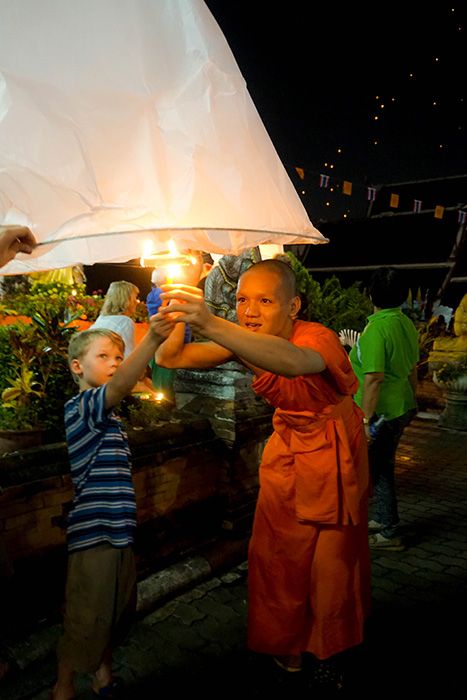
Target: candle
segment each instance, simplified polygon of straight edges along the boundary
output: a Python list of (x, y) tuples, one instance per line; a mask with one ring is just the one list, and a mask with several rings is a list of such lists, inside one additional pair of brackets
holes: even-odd
[(172, 239), (168, 241), (168, 250), (160, 252), (153, 252), (153, 241), (144, 241), (143, 254), (140, 259), (140, 264), (144, 267), (147, 261), (153, 266), (166, 271), (166, 279), (168, 284), (172, 284), (183, 276), (182, 267), (188, 266), (192, 264), (196, 263), (196, 258), (192, 255), (181, 253), (176, 248), (175, 242)]

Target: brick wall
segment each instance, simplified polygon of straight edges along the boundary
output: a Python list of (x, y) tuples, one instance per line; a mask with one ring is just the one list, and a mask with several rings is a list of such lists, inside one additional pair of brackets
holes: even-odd
[[(163, 544), (161, 550), (168, 554), (182, 542), (185, 547), (196, 543), (196, 538), (218, 532), (223, 526), (231, 529), (236, 510), (246, 505), (251, 513), (257, 490), (257, 468), (262, 446), (261, 436), (257, 423), (250, 429), (245, 424), (241, 443), (230, 449), (214, 432), (208, 419), (184, 418), (150, 432), (135, 433), (130, 439), (133, 461), (133, 477), (137, 500), (139, 529), (145, 535), (140, 538), (142, 548)], [(72, 501), (72, 487), (66, 450), (61, 444), (25, 450), (0, 459), (0, 532), (12, 563), (39, 556), (55, 549), (64, 550), (66, 516)], [(269, 433), (269, 425), (264, 432)]]

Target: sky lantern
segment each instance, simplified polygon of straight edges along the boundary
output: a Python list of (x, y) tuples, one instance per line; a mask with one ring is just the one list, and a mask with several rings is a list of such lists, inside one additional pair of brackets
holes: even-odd
[(221, 31), (203, 0), (83, 0), (2, 0), (0, 39), (0, 223), (28, 225), (41, 243), (32, 256), (19, 256), (1, 271), (9, 275), (100, 262), (120, 262), (142, 257), (149, 240), (152, 253), (167, 251), (172, 240), (179, 251), (200, 250), (216, 254), (235, 253), (258, 244), (327, 243), (327, 239), (313, 226), (279, 158), (252, 101), (243, 78)]

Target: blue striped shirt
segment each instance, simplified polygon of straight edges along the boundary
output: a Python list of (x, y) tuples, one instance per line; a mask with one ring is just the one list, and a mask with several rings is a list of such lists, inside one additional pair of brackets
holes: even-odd
[(65, 404), (65, 426), (74, 492), (73, 505), (68, 517), (67, 538), (69, 552), (87, 549), (106, 542), (119, 549), (132, 544), (136, 522), (136, 504), (131, 472), (130, 452), (126, 436), (118, 419), (105, 406), (106, 384), (100, 387), (85, 390)]

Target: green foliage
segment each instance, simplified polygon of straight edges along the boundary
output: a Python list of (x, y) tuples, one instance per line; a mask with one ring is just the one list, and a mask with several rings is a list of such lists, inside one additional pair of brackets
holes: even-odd
[(344, 328), (350, 328), (361, 332), (366, 324), (367, 317), (374, 311), (368, 296), (361, 291), (357, 282), (347, 288), (342, 287), (337, 277), (333, 276), (325, 280), (322, 286), (314, 279), (311, 274), (292, 253), (288, 253), (297, 279), (297, 288), (302, 300), (302, 311), (301, 316), (307, 320), (319, 322), (337, 332)]
[(17, 314), (28, 316), (47, 310), (63, 320), (72, 318), (93, 321), (97, 318), (103, 303), (103, 296), (98, 294), (87, 295), (84, 284), (67, 284), (59, 282), (45, 283), (32, 281), (27, 289), (22, 285), (11, 291), (7, 288), (3, 296), (2, 303), (5, 309), (14, 309)]
[(68, 368), (67, 351), (70, 336), (76, 330), (63, 322), (54, 304), (33, 314), (30, 324), (20, 323), (0, 328), (0, 387), (1, 391), (0, 414), (0, 429), (25, 429), (39, 427), (51, 432), (58, 439), (63, 437), (63, 409), (65, 401), (75, 393), (75, 386)]

